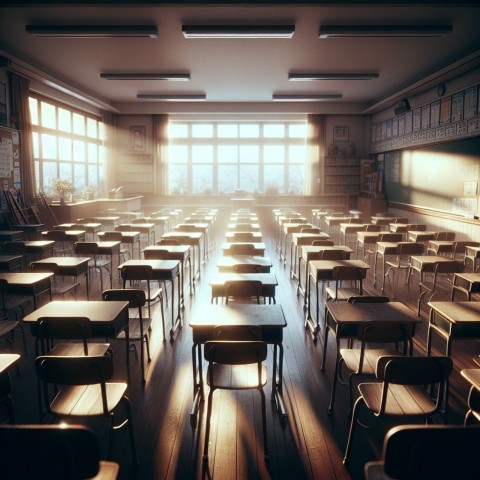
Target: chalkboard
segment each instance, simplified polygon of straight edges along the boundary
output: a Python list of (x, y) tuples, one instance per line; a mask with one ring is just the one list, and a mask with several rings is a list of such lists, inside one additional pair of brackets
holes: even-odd
[(385, 169), (385, 194), (390, 201), (455, 213), (471, 215), (479, 212), (478, 204), (480, 172), (480, 136), (468, 139), (436, 145), (427, 146), (413, 150), (398, 151), (385, 153), (384, 157)]
[(12, 188), (20, 188), (20, 147), (19, 132), (5, 127), (0, 127), (0, 181), (1, 189), (6, 190)]

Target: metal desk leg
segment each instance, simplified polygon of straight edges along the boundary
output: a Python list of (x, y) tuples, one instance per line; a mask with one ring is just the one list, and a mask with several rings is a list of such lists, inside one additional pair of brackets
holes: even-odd
[(193, 402), (190, 414), (190, 421), (191, 427), (195, 429), (196, 425), (197, 416), (199, 407), (204, 398), (203, 387), (203, 377), (201, 355), (201, 344), (194, 344), (192, 347), (192, 355), (193, 377)]
[(274, 344), (274, 361), (273, 368), (272, 391), (272, 401), (274, 401), (278, 412), (280, 414), (282, 423), (285, 425), (287, 420), (287, 416), (285, 406), (283, 399), (282, 391), (283, 381), (283, 346), (280, 342), (280, 344)]
[(170, 341), (173, 342), (174, 338), (177, 328), (182, 327), (181, 309), (180, 305), (181, 301), (180, 299), (181, 283), (180, 277), (181, 277), (180, 273), (177, 273), (176, 278), (177, 278), (178, 296), (178, 307), (177, 316), (175, 320), (174, 313), (174, 306), (175, 288), (174, 284), (175, 282), (175, 278), (172, 279), (172, 326), (170, 332)]

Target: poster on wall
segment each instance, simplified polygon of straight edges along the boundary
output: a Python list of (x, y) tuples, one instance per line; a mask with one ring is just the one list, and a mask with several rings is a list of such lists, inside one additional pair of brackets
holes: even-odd
[(466, 90), (465, 89), (464, 112), (464, 118), (467, 120), (476, 116), (477, 112), (477, 100), (478, 90), (477, 85)]
[(440, 100), (435, 100), (437, 101), (432, 102), (430, 110), (430, 126), (433, 128), (438, 127), (440, 124)]
[(463, 105), (464, 96), (463, 91), (452, 95), (451, 110), (451, 121), (454, 122), (462, 121), (464, 112), (464, 103)]
[(440, 124), (443, 125), (449, 123), (450, 123), (451, 113), (451, 99), (450, 97), (446, 97), (441, 99), (440, 112)]
[(413, 111), (413, 117), (412, 130), (415, 132), (420, 130), (421, 128), (421, 119), (422, 109), (420, 108), (415, 108)]

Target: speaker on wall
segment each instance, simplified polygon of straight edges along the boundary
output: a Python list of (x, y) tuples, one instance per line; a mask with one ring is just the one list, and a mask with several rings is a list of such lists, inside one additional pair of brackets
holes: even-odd
[(395, 115), (399, 115), (406, 112), (411, 110), (411, 107), (409, 103), (408, 99), (404, 98), (394, 110)]

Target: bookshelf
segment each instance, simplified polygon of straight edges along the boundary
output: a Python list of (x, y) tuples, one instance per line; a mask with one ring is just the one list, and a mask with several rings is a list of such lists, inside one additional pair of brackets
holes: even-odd
[(153, 155), (137, 154), (125, 154), (119, 156), (118, 171), (118, 183), (122, 185), (126, 193), (155, 193), (155, 173), (154, 168)]
[(335, 194), (358, 195), (360, 188), (360, 157), (356, 156), (325, 156), (323, 164), (323, 194)]

